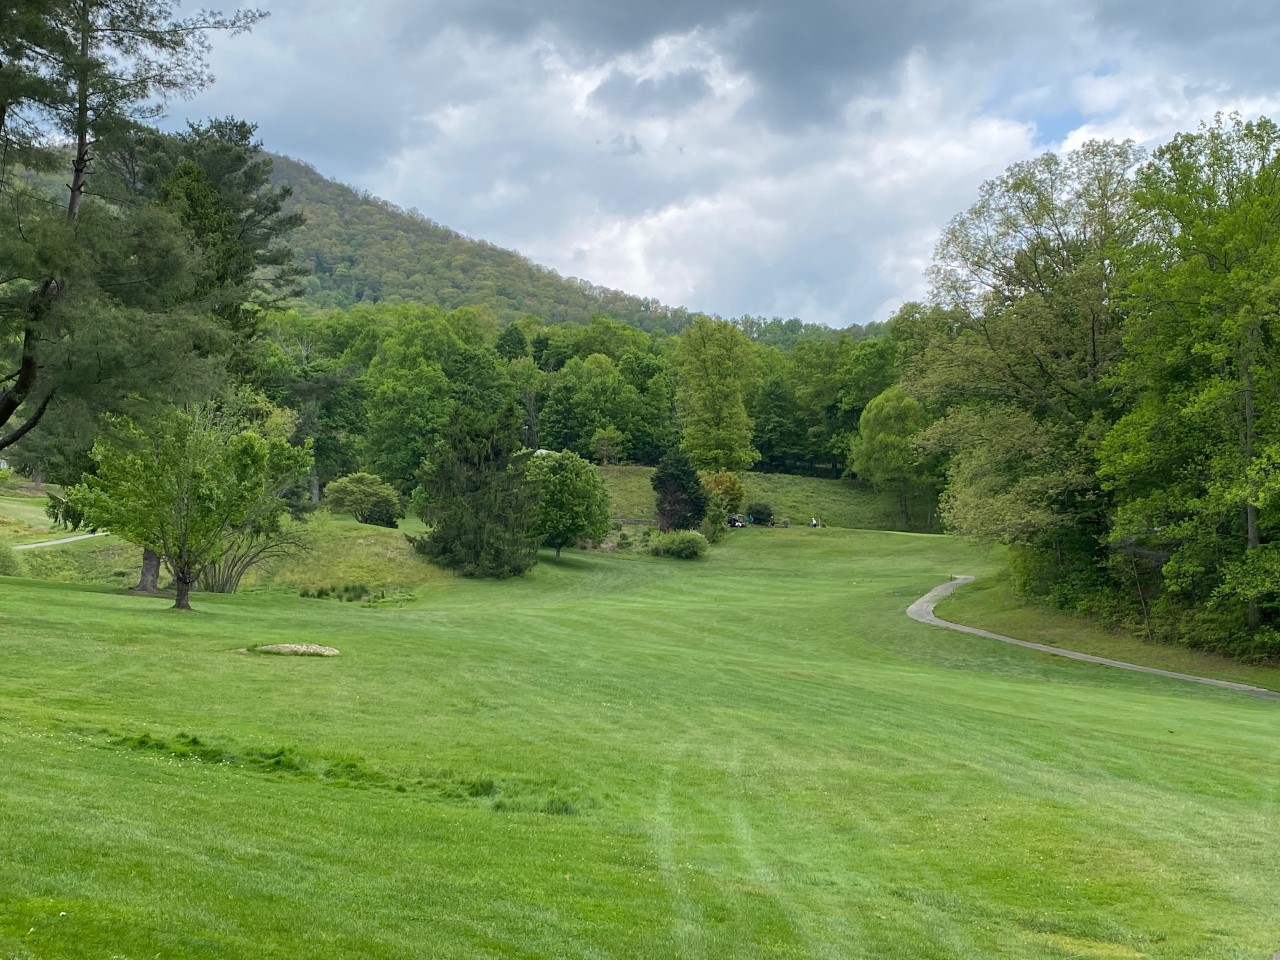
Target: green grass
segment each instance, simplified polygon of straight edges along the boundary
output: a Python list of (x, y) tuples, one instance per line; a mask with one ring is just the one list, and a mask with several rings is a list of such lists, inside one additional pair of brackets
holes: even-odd
[[(844, 480), (749, 472), (740, 473), (747, 490), (747, 502), (763, 501), (770, 504), (778, 517), (789, 517), (795, 523), (802, 524), (817, 516), (826, 526), (862, 529), (898, 529), (902, 526), (899, 508), (894, 496), (873, 491)], [(637, 519), (652, 517), (655, 508), (650, 480), (654, 469), (640, 466), (611, 466), (600, 468), (609, 488), (611, 517)], [(931, 516), (929, 504), (916, 504), (912, 528), (925, 527)]]
[[(296, 593), (302, 589), (339, 588), (348, 585), (364, 585), (372, 591), (409, 592), (452, 575), (420, 561), (406, 540), (402, 530), (363, 525), (319, 511), (308, 519), (304, 529), (311, 549), (296, 559), (249, 572), (242, 584), (242, 591), (277, 588)], [(71, 583), (130, 586), (137, 582), (141, 557), (140, 549), (109, 536), (55, 547), (23, 551), (21, 555), (31, 577)]]
[(0, 536), (5, 536), (13, 543), (25, 543), (54, 538), (60, 535), (46, 515), (44, 509), (48, 498), (11, 495), (2, 495), (0, 499)]
[[(573, 554), (502, 583), (444, 579), (423, 585), (414, 604), (375, 608), (271, 594), (197, 598), (195, 615), (168, 613), (167, 601), (85, 586), (0, 579), (0, 956), (17, 958), (180, 957), (255, 958), (924, 958), (1258, 960), (1278, 949), (1280, 711), (1274, 702), (1065, 660), (917, 624), (902, 615), (908, 603), (961, 567), (981, 575), (989, 564), (961, 541), (903, 534), (798, 529), (738, 532), (695, 565), (630, 554)], [(290, 640), (337, 646), (337, 658), (258, 656), (238, 649)]]
[(1056, 611), (1029, 604), (1015, 596), (1005, 579), (991, 574), (963, 588), (935, 608), (935, 612), (942, 618), (1023, 639), (1120, 660), (1183, 673), (1234, 681), (1280, 690), (1280, 666), (1242, 664), (1226, 658), (1180, 646), (1150, 643), (1118, 630), (1110, 629), (1082, 615)]
[(656, 506), (654, 493), (651, 483), (653, 468), (641, 466), (604, 466), (598, 468), (606, 483), (610, 497), (610, 517), (636, 520), (643, 520), (654, 517)]

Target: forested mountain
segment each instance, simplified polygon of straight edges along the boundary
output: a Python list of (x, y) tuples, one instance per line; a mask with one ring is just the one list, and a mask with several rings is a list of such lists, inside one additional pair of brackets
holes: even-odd
[(361, 303), (417, 303), (452, 308), (486, 305), (504, 322), (532, 313), (546, 323), (588, 322), (594, 314), (604, 314), (646, 330), (680, 330), (689, 316), (684, 310), (561, 275), (522, 256), (489, 243), (470, 239), (421, 215), (329, 179), (306, 164), (290, 158), (274, 156), (273, 186), (289, 185), (294, 193), (289, 207), (304, 212), (307, 222), (290, 237), (303, 263), (310, 266), (313, 274), (304, 282), (304, 299), (316, 307), (345, 308)]

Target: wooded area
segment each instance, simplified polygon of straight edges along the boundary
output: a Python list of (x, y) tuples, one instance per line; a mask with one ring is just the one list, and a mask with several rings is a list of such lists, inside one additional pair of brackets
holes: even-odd
[[(446, 489), (465, 490), (474, 471), (493, 471), (486, 497), (520, 503), (507, 475), (533, 450), (569, 451), (589, 461), (657, 464), (677, 446), (704, 476), (751, 469), (843, 475), (898, 495), (902, 522), (1010, 544), (1016, 584), (1025, 593), (1133, 625), (1151, 639), (1176, 640), (1254, 658), (1280, 656), (1280, 582), (1275, 505), (1280, 489), (1280, 432), (1275, 350), (1280, 292), (1280, 132), (1270, 120), (1221, 116), (1147, 154), (1132, 143), (1097, 142), (1013, 165), (947, 226), (936, 248), (929, 302), (905, 304), (887, 323), (833, 330), (793, 320), (707, 317), (571, 279), (325, 179), (304, 164), (265, 154), (250, 122), (224, 117), (167, 135), (147, 125), (164, 101), (207, 83), (208, 35), (252, 28), (257, 12), (177, 18), (168, 4), (123, 0), (47, 0), (8, 6), (0, 50), (0, 449), (17, 467), (72, 486), (113, 460), (113, 449), (173, 430), (177, 409), (238, 410), (236, 426), (312, 452), (291, 466), (307, 476), (313, 505), (328, 482), (363, 472), (391, 486), (378, 513), (391, 524), (406, 502), (439, 526)], [(463, 564), (485, 567), (477, 541)]]

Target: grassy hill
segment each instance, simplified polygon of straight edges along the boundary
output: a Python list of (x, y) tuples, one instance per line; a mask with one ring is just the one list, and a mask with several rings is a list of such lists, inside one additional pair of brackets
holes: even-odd
[[(790, 517), (794, 522), (805, 523), (812, 517), (818, 517), (825, 526), (849, 528), (894, 530), (902, 527), (898, 506), (892, 495), (879, 493), (843, 480), (748, 472), (741, 474), (747, 489), (747, 502), (763, 501), (770, 504), (778, 517)], [(654, 495), (650, 484), (653, 468), (638, 466), (608, 466), (600, 469), (610, 490), (612, 516), (633, 519), (651, 517), (654, 512)], [(909, 527), (913, 530), (925, 530), (933, 514), (927, 504), (920, 504)]]
[[(414, 604), (374, 608), (281, 595), (200, 598), (196, 615), (169, 614), (165, 602), (82, 586), (0, 579), (0, 683), (5, 691), (0, 772), (0, 956), (76, 958), (119, 956), (302, 957), (910, 958), (1234, 960), (1270, 955), (1280, 941), (1274, 760), (1280, 717), (1273, 702), (1063, 660), (919, 625), (902, 616), (907, 603), (960, 567), (982, 574), (987, 562), (956, 540), (899, 534), (799, 529), (737, 532), (705, 562), (684, 564), (631, 554), (578, 554), (506, 583), (447, 580), (422, 587)], [(320, 642), (342, 650), (338, 658), (271, 657), (238, 650), (273, 641)]]
[(329, 179), (302, 161), (274, 156), (274, 185), (286, 183), (295, 191), (290, 207), (306, 213), (307, 223), (292, 234), (291, 243), (314, 272), (305, 282), (305, 300), (318, 307), (347, 307), (360, 302), (414, 302), (452, 308), (474, 305), (489, 305), (502, 320), (513, 320), (531, 312), (549, 323), (571, 322), (586, 323), (597, 312), (648, 330), (679, 330), (688, 315), (684, 310), (561, 275), (514, 252), (464, 236), (413, 211), (408, 211)]

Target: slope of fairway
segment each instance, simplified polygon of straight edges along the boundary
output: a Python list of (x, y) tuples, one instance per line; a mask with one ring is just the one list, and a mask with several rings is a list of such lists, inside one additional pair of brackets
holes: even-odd
[[(1001, 958), (1139, 957), (1220, 960), (1269, 957), (1280, 945), (1277, 778), (1280, 715), (1274, 702), (1053, 658), (907, 621), (904, 607), (956, 570), (983, 572), (969, 545), (929, 536), (797, 529), (738, 532), (706, 562), (684, 564), (634, 555), (577, 555), (506, 583), (441, 580), (408, 606), (376, 608), (274, 595), (199, 599), (196, 615), (169, 614), (165, 601), (37, 581), (0, 581), (0, 837), (0, 957), (172, 957)], [(343, 651), (338, 658), (270, 657), (238, 649), (283, 641), (325, 643)]]
[[(857, 485), (848, 480), (750, 472), (741, 472), (740, 476), (746, 488), (746, 503), (765, 502), (773, 508), (777, 517), (788, 517), (797, 523), (805, 523), (812, 517), (819, 518), (825, 526), (862, 529), (924, 529), (934, 520), (932, 505), (928, 500), (913, 504), (909, 523), (903, 524), (900, 508), (894, 496)], [(641, 466), (608, 466), (600, 468), (610, 492), (612, 517), (640, 520), (654, 515), (654, 495), (650, 482), (654, 468)]]

